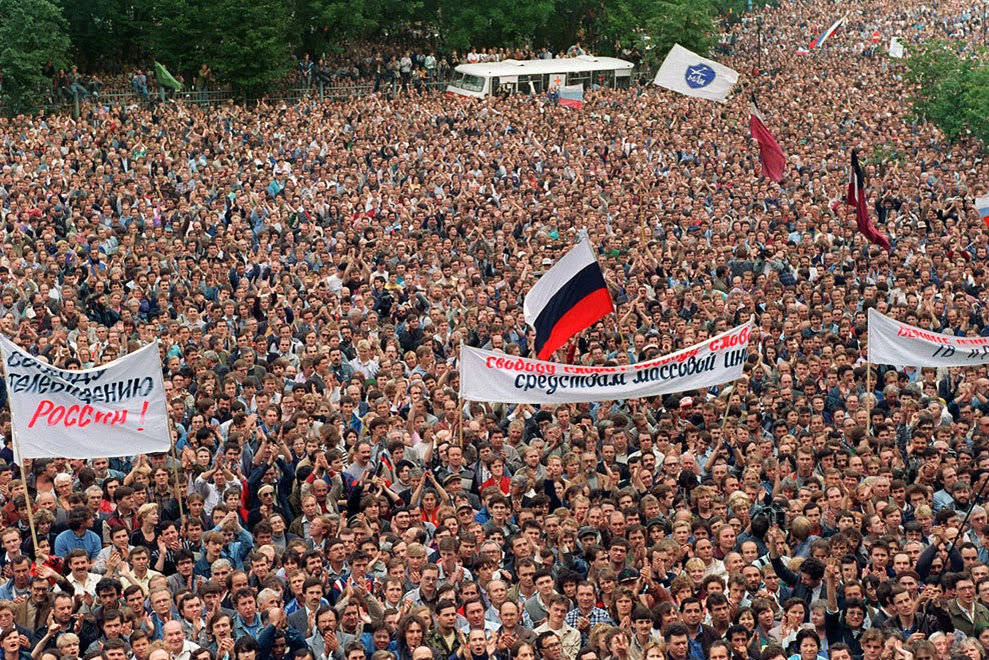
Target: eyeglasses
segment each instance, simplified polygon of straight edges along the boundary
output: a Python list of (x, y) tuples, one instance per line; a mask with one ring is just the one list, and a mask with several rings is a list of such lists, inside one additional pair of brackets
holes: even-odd
[(553, 641), (543, 645), (542, 650), (544, 651), (556, 648), (561, 648), (562, 646), (561, 642), (557, 641)]

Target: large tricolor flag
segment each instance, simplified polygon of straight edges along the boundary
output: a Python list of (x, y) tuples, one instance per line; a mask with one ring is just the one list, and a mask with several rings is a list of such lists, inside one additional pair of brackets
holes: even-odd
[(889, 241), (871, 222), (869, 215), (864, 175), (857, 156), (857, 152), (853, 149), (851, 159), (851, 174), (847, 194), (846, 203), (856, 208), (856, 220), (859, 231), (872, 243), (880, 246), (888, 252), (891, 248)]
[(574, 336), (615, 310), (614, 306), (600, 267), (589, 240), (585, 239), (564, 256), (538, 280), (524, 299), (523, 310), (526, 321), (536, 332), (535, 345), (536, 355), (539, 360), (546, 360), (558, 349)]
[(568, 85), (560, 87), (559, 92), (559, 105), (579, 109), (582, 107), (583, 99), (583, 84), (577, 84), (575, 85)]
[(837, 20), (823, 33), (811, 42), (808, 47), (809, 50), (823, 46), (827, 39), (833, 35), (848, 17), (848, 14), (845, 15)]
[(786, 158), (780, 146), (763, 122), (763, 118), (754, 102), (750, 106), (750, 129), (752, 136), (758, 143), (760, 147), (760, 157), (762, 168), (762, 175), (778, 183), (782, 181), (786, 162)]
[(989, 195), (981, 197), (975, 199), (975, 207), (984, 221), (989, 225)]

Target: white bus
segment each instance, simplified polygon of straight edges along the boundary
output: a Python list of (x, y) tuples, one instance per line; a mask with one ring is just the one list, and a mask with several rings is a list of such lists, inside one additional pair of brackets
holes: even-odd
[(456, 67), (451, 81), (446, 90), (448, 95), (458, 95), (481, 98), (487, 95), (509, 93), (532, 93), (541, 94), (552, 88), (567, 85), (583, 84), (586, 91), (594, 86), (625, 89), (631, 85), (633, 63), (615, 58), (589, 56), (585, 55), (571, 58), (529, 60), (523, 61), (509, 59), (499, 62), (463, 64)]

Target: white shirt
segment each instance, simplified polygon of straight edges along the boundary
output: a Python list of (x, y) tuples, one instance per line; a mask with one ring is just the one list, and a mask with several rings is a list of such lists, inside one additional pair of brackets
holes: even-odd
[(171, 655), (172, 660), (189, 660), (191, 654), (201, 648), (199, 645), (186, 639), (183, 644), (182, 650), (177, 654)]
[(103, 577), (99, 574), (88, 572), (84, 582), (77, 580), (74, 574), (70, 573), (67, 578), (74, 588), (74, 595), (79, 595), (88, 594), (92, 596), (96, 595), (95, 591), (96, 585)]

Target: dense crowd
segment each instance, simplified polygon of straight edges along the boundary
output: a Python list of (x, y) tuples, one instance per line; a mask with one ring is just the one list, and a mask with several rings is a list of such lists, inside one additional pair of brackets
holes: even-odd
[[(935, 127), (910, 117), (902, 65), (871, 43), (874, 29), (912, 45), (937, 37), (977, 40), (977, 14), (962, 0), (927, 5), (866, 0), (822, 50), (794, 54), (847, 10), (839, 3), (811, 0), (771, 8), (735, 27), (720, 59), (744, 73), (731, 102), (723, 107), (649, 88), (588, 91), (581, 112), (524, 96), (478, 100), (373, 93), (351, 101), (209, 107), (83, 104), (83, 114), (0, 119), (3, 241), (0, 263), (0, 328), (20, 346), (59, 368), (91, 368), (160, 340), (175, 450), (161, 455), (12, 462), (9, 411), (3, 410), (0, 644), (4, 660), (96, 658), (107, 660), (817, 660), (981, 660), (989, 655), (989, 543), (983, 498), (989, 475), (989, 377), (984, 367), (939, 370), (865, 363), (865, 318), (869, 307), (931, 330), (987, 336), (987, 230), (972, 205), (989, 178), (979, 147), (946, 143)], [(521, 306), (528, 287), (586, 230), (597, 250), (619, 312), (584, 333), (555, 358), (596, 365), (632, 363), (675, 350), (756, 317), (744, 378), (720, 387), (649, 399), (538, 407), (460, 400), (457, 355), (461, 343), (526, 356), (534, 351)], [(850, 149), (863, 154), (875, 223), (894, 245), (889, 254), (864, 242), (843, 199)], [(790, 161), (782, 185), (759, 178), (758, 152), (746, 129), (748, 94), (755, 94)]]

